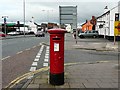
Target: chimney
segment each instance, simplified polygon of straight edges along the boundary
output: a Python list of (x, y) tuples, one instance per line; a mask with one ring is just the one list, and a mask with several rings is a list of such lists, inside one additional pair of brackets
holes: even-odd
[(96, 19), (95, 18), (95, 16), (92, 16), (92, 20)]
[(32, 17), (32, 23), (34, 23), (34, 17)]
[(105, 14), (108, 10), (108, 6), (105, 6), (104, 11)]

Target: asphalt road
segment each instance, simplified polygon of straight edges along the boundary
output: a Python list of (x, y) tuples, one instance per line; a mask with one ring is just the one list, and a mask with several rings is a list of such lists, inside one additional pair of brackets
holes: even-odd
[(2, 42), (2, 58), (6, 58), (5, 57), (16, 55), (15, 54), (24, 50), (35, 46), (42, 42), (46, 42), (46, 44), (49, 40), (49, 36), (47, 33), (46, 37), (34, 37), (36, 36), (31, 37), (27, 36), (24, 38), (25, 37), (17, 38), (3, 39)]
[[(105, 51), (107, 52), (102, 51), (88, 50), (81, 49), (73, 47), (76, 45), (80, 45), (82, 44), (84, 48), (84, 45), (90, 45), (94, 47), (95, 44), (92, 43), (96, 43), (96, 45), (102, 45), (103, 48), (109, 41), (105, 39), (97, 38), (98, 39), (88, 38), (82, 39), (78, 38), (78, 43), (76, 44), (74, 39), (73, 39), (71, 35), (67, 34), (69, 35), (66, 35), (65, 50), (65, 62), (89, 62), (104, 61), (113, 61), (118, 60), (118, 54), (117, 52), (113, 52)], [(97, 46), (98, 48), (102, 46)], [(102, 44), (97, 44), (100, 43)]]
[[(2, 87), (4, 87), (10, 83), (11, 81), (20, 76), (30, 71), (30, 68), (39, 50), (41, 46), (40, 47), (40, 43), (44, 42), (47, 43), (49, 42), (49, 36), (48, 34), (44, 37), (33, 37), (35, 36), (31, 37), (27, 36), (25, 38), (23, 37), (16, 38), (14, 37), (6, 39), (3, 39), (2, 42), (2, 59), (3, 57), (2, 62)], [(41, 64), (39, 68), (43, 67), (42, 66)]]
[[(48, 36), (41, 38), (37, 37), (21, 38), (9, 39), (3, 40), (3, 56), (5, 57), (9, 55), (10, 57), (2, 61), (3, 69), (2, 67), (3, 83), (3, 87), (5, 87), (11, 81), (20, 76), (28, 72), (29, 72), (30, 69), (33, 62), (41, 47), (39, 44), (41, 42), (49, 43), (49, 36)], [(80, 62), (88, 62), (105, 61), (113, 61), (118, 60), (118, 54), (113, 52), (105, 52), (90, 50), (85, 50), (73, 48), (73, 45), (75, 45), (75, 42), (71, 36), (71, 35), (67, 34), (65, 38), (65, 55), (64, 53), (65, 59), (64, 57), (65, 63)], [(46, 47), (45, 45), (42, 52), (37, 65), (37, 69), (44, 67), (44, 63), (47, 63), (43, 60), (45, 60), (46, 51)], [(82, 42), (85, 44), (88, 44), (88, 42), (106, 42), (105, 40), (101, 39), (80, 39), (77, 41)], [(48, 60), (48, 64), (49, 66), (49, 62)], [(35, 46), (37, 47), (34, 47)], [(21, 51), (23, 52), (20, 52)]]

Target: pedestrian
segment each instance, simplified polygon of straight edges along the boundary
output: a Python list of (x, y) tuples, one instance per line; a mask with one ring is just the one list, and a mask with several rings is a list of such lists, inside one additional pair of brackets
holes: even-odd
[(73, 33), (74, 39), (76, 39), (76, 32)]

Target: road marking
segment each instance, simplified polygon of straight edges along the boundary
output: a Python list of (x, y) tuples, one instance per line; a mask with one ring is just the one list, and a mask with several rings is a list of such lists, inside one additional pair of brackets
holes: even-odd
[(26, 79), (31, 79), (35, 76), (33, 74), (32, 76), (30, 76)]
[(44, 59), (45, 62), (48, 62), (50, 60), (48, 59)]
[(30, 50), (30, 48), (29, 48), (25, 50)]
[(36, 58), (40, 58), (39, 54), (38, 56), (37, 54)]
[(10, 58), (10, 56), (7, 56), (7, 57), (0, 59), (3, 60)]
[(43, 63), (43, 67), (44, 67), (48, 66), (49, 56), (49, 46), (47, 46), (46, 49), (45, 57), (44, 62), (46, 63)]
[(47, 46), (46, 48), (49, 49), (51, 47)]
[(41, 54), (43, 52), (41, 51), (37, 52)]
[(34, 60), (35, 62), (40, 60), (36, 58)]
[(44, 55), (49, 56), (49, 54), (47, 53)]
[(49, 52), (49, 50), (46, 50), (46, 52)]
[(32, 65), (33, 66), (37, 66), (37, 62), (33, 62)]
[(45, 58), (49, 58), (49, 56), (45, 56)]
[(41, 53), (38, 53), (37, 56), (41, 56)]
[(19, 52), (16, 53), (19, 54), (23, 52), (24, 51), (21, 51)]
[(46, 51), (47, 54), (49, 54), (49, 51)]
[(32, 67), (31, 66), (30, 71), (35, 71), (36, 69), (36, 67)]
[[(42, 52), (44, 48), (44, 45), (42, 45), (34, 60), (34, 61), (31, 66), (30, 71), (35, 71), (37, 67), (38, 63), (39, 60)], [(28, 77), (31, 78), (31, 77), (32, 76)], [(35, 45), (34, 47), (36, 47)]]
[[(23, 74), (23, 75), (18, 77), (9, 83), (5, 88), (12, 88), (16, 85), (18, 84), (23, 80), (35, 74), (42, 72), (48, 71), (49, 69), (49, 67), (44, 67), (42, 68), (41, 68), (37, 70)], [(66, 63), (63, 65), (67, 66), (72, 65), (83, 64), (83, 62), (76, 62), (74, 63)], [(84, 61), (84, 63), (85, 63), (85, 62)]]
[(42, 47), (39, 51), (40, 52), (44, 51), (43, 50)]
[(43, 63), (43, 66), (48, 66), (48, 63)]
[(36, 46), (31, 47), (34, 48), (36, 48)]

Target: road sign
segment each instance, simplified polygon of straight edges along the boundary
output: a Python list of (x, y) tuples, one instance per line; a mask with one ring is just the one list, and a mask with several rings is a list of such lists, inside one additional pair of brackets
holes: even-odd
[(115, 21), (114, 24), (114, 34), (115, 36), (119, 36), (120, 34), (120, 21)]
[(59, 12), (60, 16), (59, 14), (60, 25), (71, 24), (72, 29), (76, 29), (77, 27), (77, 6), (59, 6), (59, 10), (60, 14)]

